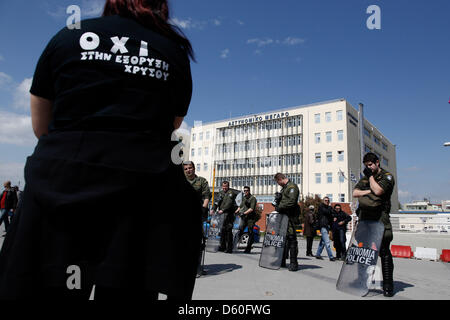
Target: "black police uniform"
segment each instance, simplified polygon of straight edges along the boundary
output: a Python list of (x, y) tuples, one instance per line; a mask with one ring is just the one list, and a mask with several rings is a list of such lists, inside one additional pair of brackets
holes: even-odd
[[(383, 285), (384, 295), (389, 296), (393, 296), (393, 270), (394, 268), (392, 255), (390, 249), (390, 244), (393, 239), (392, 227), (389, 214), (391, 207), (391, 203), (390, 199), (392, 194), (395, 183), (395, 180), (392, 174), (381, 168), (379, 172), (373, 175), (375, 180), (384, 191), (384, 192), (381, 196), (377, 196), (372, 192), (371, 194), (358, 198), (359, 205), (357, 212), (359, 219), (364, 220), (372, 220), (381, 221), (384, 225), (384, 232), (379, 254), (381, 259), (383, 280)], [(370, 185), (369, 178), (365, 175), (356, 185), (354, 189), (365, 190), (370, 190)]]
[[(132, 19), (115, 15), (81, 21), (81, 29), (63, 29), (52, 38), (39, 59), (30, 92), (53, 102), (49, 134), (41, 137), (33, 153), (27, 160), (25, 168), (25, 186), (22, 203), (14, 219), (0, 254), (0, 298), (8, 299), (46, 297), (42, 293), (53, 287), (67, 295), (76, 294), (74, 289), (66, 293), (67, 269), (74, 264), (81, 268), (82, 294), (88, 296), (91, 286), (96, 283), (96, 297), (109, 288), (130, 293), (129, 298), (150, 292), (162, 292), (173, 298), (189, 299), (192, 295), (201, 240), (201, 207), (196, 198), (195, 192), (187, 181), (180, 167), (173, 164), (170, 153), (176, 142), (171, 142), (174, 118), (185, 116), (190, 102), (192, 87), (188, 55), (180, 45)], [(179, 226), (194, 231), (183, 238), (183, 251), (179, 250), (179, 237), (166, 237), (173, 228), (174, 221)], [(172, 195), (176, 195), (178, 201), (173, 201)]]

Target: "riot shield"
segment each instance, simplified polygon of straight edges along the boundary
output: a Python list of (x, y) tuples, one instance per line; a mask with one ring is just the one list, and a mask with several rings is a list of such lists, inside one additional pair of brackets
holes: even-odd
[(233, 251), (237, 251), (237, 245), (239, 241), (241, 230), (242, 230), (243, 220), (239, 214), (237, 214), (233, 223), (232, 233), (233, 241)]
[(266, 230), (265, 234), (261, 253), (260, 257), (259, 266), (262, 267), (275, 270), (280, 268), (283, 257), (283, 253), (286, 240), (286, 236), (288, 224), (288, 216), (279, 213), (275, 211), (268, 216)]
[(345, 257), (336, 286), (336, 289), (353, 295), (362, 296), (367, 295), (372, 284), (372, 280), (375, 273), (378, 255), (382, 240), (384, 231), (384, 225), (378, 221), (363, 220), (358, 222), (349, 244)]
[(220, 246), (221, 231), (222, 231), (223, 224), (227, 214), (226, 213), (220, 214), (219, 215), (216, 211), (211, 217), (210, 226), (208, 232), (208, 237), (206, 245), (206, 251), (214, 253), (217, 252)]

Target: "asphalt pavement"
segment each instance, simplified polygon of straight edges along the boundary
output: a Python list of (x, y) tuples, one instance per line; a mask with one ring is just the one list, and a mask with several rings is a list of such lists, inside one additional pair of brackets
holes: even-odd
[[(242, 251), (230, 254), (220, 252), (216, 253), (206, 253), (205, 260), (205, 268), (206, 274), (197, 279), (193, 296), (193, 300), (388, 300), (446, 300), (450, 299), (450, 263), (434, 261), (398, 258), (394, 258), (394, 297), (388, 298), (383, 296), (381, 288), (381, 267), (379, 261), (375, 275), (376, 282), (373, 289), (364, 297), (355, 296), (336, 290), (336, 284), (343, 262), (329, 260), (325, 248), (322, 253), (323, 261), (312, 257), (306, 257), (306, 240), (299, 236), (299, 253), (298, 257), (299, 269), (295, 272), (291, 272), (286, 268), (272, 270), (259, 267), (259, 260), (261, 249), (261, 242), (254, 245), (254, 248), (250, 254), (246, 254)], [(314, 241), (312, 253), (316, 253), (319, 241)]]

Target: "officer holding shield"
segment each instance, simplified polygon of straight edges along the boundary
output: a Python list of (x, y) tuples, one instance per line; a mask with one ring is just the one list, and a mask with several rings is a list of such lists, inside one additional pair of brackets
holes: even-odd
[(390, 222), (389, 214), (391, 207), (391, 203), (390, 199), (392, 194), (395, 183), (393, 175), (380, 167), (379, 158), (373, 153), (368, 153), (364, 156), (363, 161), (365, 168), (363, 172), (365, 176), (358, 182), (353, 191), (353, 197), (358, 198), (359, 206), (357, 213), (360, 220), (370, 220), (381, 221), (384, 225), (384, 232), (379, 254), (381, 259), (383, 280), (383, 295), (391, 298), (394, 294), (393, 279), (393, 268), (394, 268), (392, 256), (390, 249), (390, 244), (393, 239), (392, 226)]
[(222, 181), (222, 189), (219, 193), (219, 197), (217, 203), (214, 203), (211, 213), (214, 213), (217, 209), (219, 214), (226, 214), (225, 220), (222, 228), (219, 251), (228, 253), (232, 253), (233, 247), (233, 237), (232, 233), (233, 223), (235, 218), (236, 204), (235, 200), (237, 195), (231, 190), (230, 190), (228, 181)]
[(281, 266), (286, 267), (287, 250), (289, 250), (289, 256), (290, 260), (289, 271), (297, 271), (298, 267), (297, 254), (298, 256), (298, 243), (296, 234), (295, 225), (299, 223), (300, 208), (298, 203), (299, 191), (298, 186), (291, 181), (282, 173), (278, 173), (273, 177), (282, 188), (280, 192), (281, 196), (279, 203), (275, 206), (275, 210), (281, 214), (286, 214), (289, 219), (287, 234), (287, 242), (285, 246), (284, 255)]
[(247, 246), (244, 252), (246, 253), (250, 253), (251, 249), (254, 239), (253, 227), (256, 221), (257, 216), (256, 211), (256, 207), (257, 201), (255, 197), (251, 195), (249, 186), (244, 186), (244, 196), (241, 203), (239, 208), (235, 212), (236, 214), (240, 214), (243, 221), (243, 225), (241, 231), (241, 236), (246, 225), (248, 229), (249, 240), (248, 238)]

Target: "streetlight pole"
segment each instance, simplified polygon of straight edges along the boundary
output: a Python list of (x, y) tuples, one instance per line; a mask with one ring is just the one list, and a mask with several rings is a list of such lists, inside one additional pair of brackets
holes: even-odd
[(365, 106), (361, 103), (359, 103), (359, 113), (360, 133), (360, 173), (362, 176), (363, 170), (363, 166), (364, 148), (364, 119), (363, 106)]

